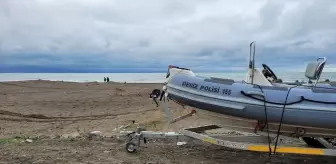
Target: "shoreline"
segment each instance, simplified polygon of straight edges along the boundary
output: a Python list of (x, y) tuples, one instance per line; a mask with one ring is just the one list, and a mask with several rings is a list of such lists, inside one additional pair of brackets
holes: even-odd
[[(123, 82), (111, 81), (110, 82), (90, 81), (83, 82), (73, 81), (55, 80), (48, 80), (38, 79), (36, 80), (23, 80), (5, 81), (0, 81), (0, 83), (14, 83), (31, 82), (46, 82), (53, 83), (57, 82), (68, 83), (88, 84), (92, 83), (105, 84), (141, 84), (139, 85), (144, 84), (163, 84), (163, 82), (126, 82), (128, 81)], [(321, 84), (328, 83), (332, 85), (336, 85), (336, 81), (332, 81), (332, 80), (328, 82), (324, 81), (320, 81), (317, 83)], [(283, 83), (295, 83), (295, 81), (283, 81)], [(299, 81), (299, 84), (302, 84), (302, 81)], [(306, 83), (306, 81), (303, 81), (303, 83)]]
[[(90, 83), (95, 82), (100, 83), (104, 83), (104, 77), (109, 77), (110, 81), (114, 81), (116, 83), (128, 83), (137, 84), (144, 83), (151, 84), (162, 83), (165, 81), (166, 73), (108, 73), (104, 74), (90, 73), (44, 73), (24, 74), (20, 73), (12, 74), (0, 74), (0, 82), (6, 82), (29, 81), (34, 81), (38, 80), (53, 81), (74, 82), (79, 83)], [(246, 73), (242, 72), (222, 72), (214, 73), (202, 72), (197, 72), (196, 74), (203, 77), (210, 77), (225, 78), (232, 79), (236, 81), (241, 81), (246, 79)], [(293, 73), (286, 74), (282, 73), (279, 73), (278, 76), (284, 82), (292, 83), (297, 80), (300, 82), (307, 82), (308, 80), (303, 74)], [(322, 75), (320, 81), (324, 82), (327, 78), (331, 81), (336, 81), (336, 73), (326, 73)]]
[(117, 82), (113, 81), (107, 82), (91, 81), (83, 82), (70, 81), (58, 80), (43, 80), (37, 79), (39, 80), (23, 80), (7, 81), (0, 81), (0, 83), (13, 83), (36, 82), (46, 82), (53, 83), (57, 82), (66, 83), (75, 83), (82, 84), (91, 83), (108, 84), (163, 84), (163, 82), (159, 83), (161, 82)]

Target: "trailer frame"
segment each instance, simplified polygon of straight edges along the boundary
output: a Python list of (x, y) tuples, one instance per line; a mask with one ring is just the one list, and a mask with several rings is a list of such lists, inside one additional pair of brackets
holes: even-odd
[[(216, 125), (208, 125), (196, 127), (182, 129), (178, 132), (167, 132), (151, 131), (147, 131), (143, 129), (138, 125), (136, 130), (130, 131), (125, 126), (120, 132), (120, 137), (126, 137), (126, 148), (127, 152), (132, 153), (136, 152), (140, 147), (141, 140), (142, 141), (147, 144), (147, 138), (165, 138), (176, 139), (176, 141), (201, 140), (201, 141), (229, 148), (250, 151), (265, 152), (269, 152), (270, 154), (279, 153), (299, 154), (304, 155), (313, 155), (332, 156), (336, 156), (336, 147), (332, 145), (322, 138), (317, 138), (317, 142), (319, 142), (327, 148), (317, 148), (307, 147), (307, 144), (289, 144), (287, 143), (283, 144), (280, 142), (277, 146), (275, 152), (274, 138), (272, 142), (266, 135), (265, 132), (257, 132), (250, 136), (241, 136), (226, 134), (221, 135), (217, 135), (207, 134), (206, 131), (220, 128), (222, 128)], [(195, 113), (195, 110), (191, 110), (191, 112), (187, 114), (174, 119), (171, 111), (168, 105), (168, 101), (165, 96), (165, 98), (163, 101), (163, 106), (165, 115), (169, 125), (185, 118), (190, 117)], [(295, 138), (286, 136), (278, 135), (280, 140), (298, 140), (301, 138)], [(253, 137), (254, 142), (256, 138), (266, 142), (256, 143), (251, 142)], [(274, 136), (277, 134), (269, 134), (268, 135)]]

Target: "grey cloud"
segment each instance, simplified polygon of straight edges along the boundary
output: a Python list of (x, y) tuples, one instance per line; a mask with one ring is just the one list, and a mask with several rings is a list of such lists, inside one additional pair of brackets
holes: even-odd
[[(332, 52), (336, 50), (336, 2), (332, 0), (276, 0), (272, 1), (250, 0), (225, 1), (219, 0), (185, 0), (181, 1), (175, 0), (91, 0), (1, 0), (0, 5), (0, 53), (5, 54), (14, 54), (33, 53), (62, 56), (70, 55), (74, 56), (103, 55), (106, 61), (121, 58), (139, 62), (166, 60), (170, 62), (178, 62), (182, 59), (186, 63), (210, 63), (219, 60), (231, 60), (245, 59), (248, 52), (248, 45), (252, 40), (257, 40), (257, 47), (262, 53), (264, 49), (272, 49), (284, 52), (283, 55), (318, 53)], [(261, 57), (268, 54), (257, 54)]]

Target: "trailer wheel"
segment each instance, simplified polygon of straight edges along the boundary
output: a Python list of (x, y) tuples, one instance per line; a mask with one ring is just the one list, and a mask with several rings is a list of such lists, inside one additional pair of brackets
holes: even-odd
[(128, 153), (132, 153), (136, 152), (137, 148), (136, 150), (136, 145), (134, 143), (130, 142), (126, 144), (126, 149)]
[(313, 138), (311, 137), (302, 137), (302, 140), (308, 145), (315, 148), (325, 148), (325, 146)]

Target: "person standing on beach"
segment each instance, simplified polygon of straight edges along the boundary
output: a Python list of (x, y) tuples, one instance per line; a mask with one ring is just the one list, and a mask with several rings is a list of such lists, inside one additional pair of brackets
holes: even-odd
[(109, 77), (107, 77), (107, 81), (109, 84)]
[(104, 82), (106, 82), (106, 77), (104, 77)]

